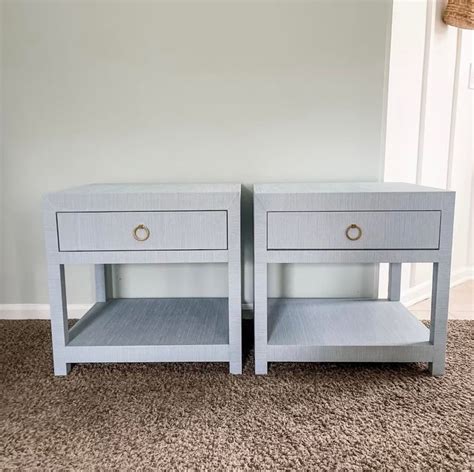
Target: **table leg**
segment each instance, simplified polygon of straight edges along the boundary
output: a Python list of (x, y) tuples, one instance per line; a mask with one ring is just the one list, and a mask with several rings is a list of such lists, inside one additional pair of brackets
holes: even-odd
[(241, 224), (240, 217), (240, 197), (232, 203), (229, 209), (228, 216), (228, 226), (229, 230), (228, 235), (228, 281), (229, 325), (230, 365), (230, 373), (235, 374), (242, 374), (242, 320), (241, 271), (241, 233), (240, 228)]
[(94, 266), (95, 270), (95, 280), (96, 298), (96, 302), (107, 302), (106, 285), (105, 264), (97, 264)]
[(66, 294), (64, 265), (52, 264), (48, 264), (48, 281), (50, 305), (51, 327), (52, 337), (54, 368), (54, 374), (58, 376), (67, 375), (71, 369), (71, 364), (66, 362), (65, 357), (65, 348), (67, 344), (69, 335), (68, 328), (68, 319)]
[(267, 283), (267, 263), (256, 263), (254, 272), (255, 282), (254, 307), (255, 337), (255, 370), (256, 374), (267, 374), (268, 370), (267, 352), (268, 334), (267, 328), (268, 322), (267, 318), (268, 314)]
[(388, 299), (392, 301), (399, 301), (400, 299), (401, 279), (401, 275), (402, 263), (389, 263), (389, 276), (388, 295)]
[(431, 312), (430, 341), (434, 347), (434, 355), (433, 360), (429, 365), (429, 370), (433, 376), (440, 376), (444, 374), (445, 368), (445, 355), (447, 336), (448, 307), (449, 301), (450, 275), (450, 262), (433, 263), (433, 274), (432, 293)]

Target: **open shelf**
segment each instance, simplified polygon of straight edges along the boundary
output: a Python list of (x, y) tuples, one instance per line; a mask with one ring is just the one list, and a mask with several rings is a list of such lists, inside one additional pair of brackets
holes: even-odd
[(96, 303), (81, 320), (76, 323), (70, 331), (67, 347), (78, 346), (152, 346), (219, 345), (225, 345), (229, 343), (228, 329), (228, 298), (170, 298), (162, 299), (140, 298), (138, 299), (114, 299), (104, 303)]
[(399, 346), (425, 344), (429, 343), (429, 329), (422, 323), (399, 302), (380, 300), (315, 299), (268, 299), (268, 345), (305, 346)]

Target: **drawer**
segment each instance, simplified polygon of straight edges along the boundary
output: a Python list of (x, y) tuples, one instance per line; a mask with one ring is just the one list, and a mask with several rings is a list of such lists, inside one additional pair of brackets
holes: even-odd
[(227, 249), (227, 211), (172, 211), (122, 212), (57, 212), (58, 243), (60, 251), (128, 251), (151, 250), (214, 250)]
[(421, 249), (439, 249), (439, 242), (441, 211), (336, 211), (312, 212), (302, 211), (300, 212), (267, 212), (267, 248), (285, 250), (311, 250), (400, 249), (408, 250)]

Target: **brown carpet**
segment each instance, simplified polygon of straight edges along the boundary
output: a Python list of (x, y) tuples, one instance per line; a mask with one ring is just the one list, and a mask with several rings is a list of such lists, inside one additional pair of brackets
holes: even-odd
[(472, 361), (473, 357), (473, 321), (450, 321), (447, 374), (441, 378), (429, 377), (423, 365), (273, 364), (267, 377), (254, 377), (252, 356), (247, 357), (244, 376), (230, 376), (225, 364), (87, 365), (75, 366), (67, 379), (52, 376), (49, 323), (45, 321), (0, 321), (1, 364), (0, 433), (0, 468), (37, 469), (107, 469), (168, 468), (219, 469), (224, 468), (366, 470), (371, 469), (448, 470), (467, 470), (472, 467), (473, 433), (472, 413), (473, 391)]

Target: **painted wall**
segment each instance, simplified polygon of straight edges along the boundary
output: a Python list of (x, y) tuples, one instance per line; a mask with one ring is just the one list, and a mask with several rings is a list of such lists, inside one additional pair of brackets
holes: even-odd
[[(252, 302), (251, 183), (269, 181), (373, 181), (381, 179), (384, 112), (384, 78), (391, 13), (390, 1), (267, 1), (179, 1), (144, 2), (8, 0), (3, 3), (3, 36), (4, 172), (2, 184), (5, 216), (2, 275), (3, 303), (47, 303), (47, 290), (39, 198), (46, 192), (91, 182), (211, 182), (232, 181), (245, 183), (244, 208), (245, 302)], [(226, 295), (225, 267), (201, 266), (117, 266), (113, 274), (116, 296), (182, 295)], [(281, 279), (288, 282), (286, 293), (293, 295), (320, 294), (373, 295), (375, 274), (374, 267), (323, 268), (290, 266), (271, 269), (270, 293), (281, 294)], [(92, 302), (91, 267), (67, 269), (70, 303)]]
[(474, 90), (468, 87), (469, 68), (474, 63), (473, 46), (474, 36), (472, 31), (458, 31), (457, 46), (458, 59), (453, 90), (453, 107), (452, 132), (450, 136), (449, 162), (447, 178), (447, 186), (457, 192), (456, 213), (454, 227), (454, 237), (452, 270), (455, 275), (460, 273), (474, 278), (474, 264), (471, 258), (472, 248), (474, 243), (472, 230), (474, 215), (474, 207), (472, 199), (472, 192), (474, 176), (474, 126), (473, 119), (474, 97)]
[[(472, 245), (473, 205), (472, 195), (474, 163), (472, 110), (474, 102), (474, 91), (468, 88), (469, 68), (473, 58), (473, 32), (450, 27), (442, 22), (442, 14), (446, 1), (428, 1), (406, 2), (402, 0), (395, 0), (393, 10), (386, 140), (384, 179), (389, 180), (398, 180), (449, 189), (456, 191), (456, 205), (454, 227), (452, 269), (452, 285), (473, 277)], [(432, 267), (428, 264), (404, 264), (402, 276), (402, 300), (410, 304), (428, 297), (431, 290)], [(386, 270), (381, 273), (380, 290), (382, 296), (386, 291), (387, 275)]]
[(2, 29), (3, 21), (3, 9), (0, 1), (0, 304), (4, 298), (3, 294), (4, 290), (3, 278), (2, 273), (4, 264), (3, 263), (3, 229), (4, 225), (3, 218), (4, 214), (3, 203), (4, 199), (3, 196), (4, 192), (3, 177), (3, 158), (4, 154), (3, 133), (3, 75), (2, 73), (3, 69), (3, 33)]

